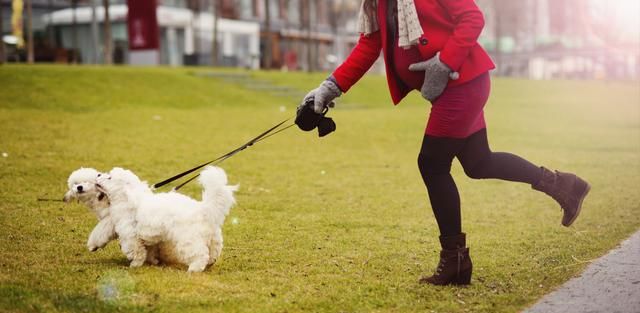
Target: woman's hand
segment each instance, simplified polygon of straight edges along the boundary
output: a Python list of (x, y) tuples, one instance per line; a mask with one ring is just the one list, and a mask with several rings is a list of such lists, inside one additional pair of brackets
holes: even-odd
[(331, 76), (330, 78), (322, 82), (319, 87), (311, 91), (304, 97), (303, 102), (303, 106), (307, 101), (307, 100), (313, 97), (314, 99), (314, 103), (313, 108), (316, 113), (322, 113), (326, 107), (334, 107), (335, 103), (332, 101), (343, 93), (334, 81)]
[(435, 101), (444, 91), (448, 83), (449, 79), (458, 80), (458, 73), (452, 71), (447, 65), (440, 61), (439, 54), (426, 61), (412, 64), (408, 67), (410, 71), (425, 71), (425, 78), (421, 89), (421, 93), (424, 98), (431, 102)]

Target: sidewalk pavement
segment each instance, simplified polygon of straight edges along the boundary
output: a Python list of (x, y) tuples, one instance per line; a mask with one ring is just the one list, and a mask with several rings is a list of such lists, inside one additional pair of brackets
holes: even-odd
[(598, 313), (602, 312), (613, 313), (640, 313), (640, 230), (625, 241), (617, 248), (590, 264), (580, 276), (572, 279), (555, 291), (545, 296), (532, 307), (523, 312), (527, 313), (579, 313)]

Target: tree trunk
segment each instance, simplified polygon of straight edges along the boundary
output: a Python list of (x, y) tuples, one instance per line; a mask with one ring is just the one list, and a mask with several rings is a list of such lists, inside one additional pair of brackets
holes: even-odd
[(104, 64), (109, 65), (113, 64), (112, 51), (112, 45), (111, 26), (109, 12), (109, 0), (103, 0), (104, 12), (104, 51), (103, 49), (104, 57)]
[(313, 72), (315, 68), (313, 60), (313, 53), (312, 49), (314, 45), (312, 38), (312, 29), (311, 16), (312, 12), (311, 7), (311, 0), (304, 0), (306, 11), (306, 18), (307, 40), (307, 64), (308, 62), (307, 68), (308, 72)]
[(0, 5), (0, 65), (4, 64), (5, 60), (5, 46), (3, 38), (2, 39), (4, 30), (3, 29), (3, 8), (1, 4)]
[(213, 15), (214, 19), (213, 30), (212, 40), (211, 63), (214, 67), (218, 65), (218, 32), (219, 20), (221, 16), (220, 12), (221, 8), (219, 4), (220, 0), (212, 0), (212, 9), (214, 10)]
[(71, 0), (72, 16), (72, 49), (73, 53), (72, 54), (72, 63), (77, 65), (78, 61), (78, 55), (79, 51), (78, 46), (77, 25), (77, 13), (76, 15), (77, 7), (77, 1), (79, 0)]
[(271, 69), (272, 65), (272, 56), (271, 35), (271, 31), (270, 22), (271, 18), (270, 13), (270, 0), (264, 0), (265, 8), (265, 27), (264, 38), (265, 42), (264, 65), (266, 69)]
[(31, 0), (26, 0), (27, 12), (27, 48), (27, 60), (28, 64), (33, 64), (34, 62), (34, 51), (33, 38), (32, 15), (32, 5)]
[(93, 64), (98, 64), (100, 58), (99, 47), (100, 46), (98, 26), (96, 8), (97, 4), (97, 0), (90, 0), (91, 10), (91, 26), (92, 44), (95, 50), (92, 57), (93, 59)]
[(53, 24), (53, 15), (54, 9), (53, 4), (53, 0), (48, 0), (47, 3), (47, 10), (49, 15), (49, 19), (47, 29), (47, 36), (49, 43), (49, 47), (54, 49), (57, 45), (55, 41), (54, 27)]
[[(199, 0), (193, 0), (188, 3), (193, 15), (192, 23), (193, 35), (193, 42), (194, 52), (196, 60), (196, 65), (200, 65), (201, 61), (200, 56), (202, 52), (201, 45), (202, 23), (200, 13), (200, 7)], [(197, 17), (197, 25), (195, 22)], [(204, 62), (206, 60), (201, 60)]]

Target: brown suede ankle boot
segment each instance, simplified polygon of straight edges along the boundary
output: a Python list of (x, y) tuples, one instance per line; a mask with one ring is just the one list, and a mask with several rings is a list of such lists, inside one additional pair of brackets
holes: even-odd
[(424, 277), (420, 279), (420, 283), (436, 285), (466, 285), (470, 284), (472, 272), (472, 263), (469, 254), (469, 250), (466, 246), (465, 237), (465, 233), (457, 235), (444, 237), (440, 235), (440, 240), (442, 248), (440, 255), (440, 261), (434, 274), (429, 277)]
[(559, 203), (563, 211), (562, 225), (568, 227), (573, 223), (580, 213), (583, 200), (587, 195), (590, 190), (590, 185), (584, 180), (572, 173), (565, 173), (557, 171), (553, 172), (541, 166), (543, 172), (542, 177), (538, 183), (532, 186), (533, 189), (543, 192), (550, 196)]

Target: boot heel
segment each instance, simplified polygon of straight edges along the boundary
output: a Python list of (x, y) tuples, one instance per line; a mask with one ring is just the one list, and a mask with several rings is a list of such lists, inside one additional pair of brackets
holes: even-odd
[(460, 272), (460, 273), (457, 278), (454, 278), (454, 280), (452, 282), (453, 285), (469, 285), (471, 280), (472, 273), (472, 269), (471, 268), (467, 270)]

